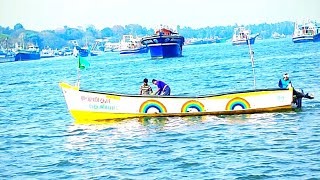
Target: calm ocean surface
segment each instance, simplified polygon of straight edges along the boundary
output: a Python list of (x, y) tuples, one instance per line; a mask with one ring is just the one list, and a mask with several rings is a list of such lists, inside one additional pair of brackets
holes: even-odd
[[(210, 179), (320, 179), (320, 43), (295, 44), (289, 39), (257, 41), (252, 47), (255, 53), (255, 68), (257, 88), (274, 88), (284, 72), (288, 72), (295, 88), (303, 88), (305, 92), (314, 92), (315, 100), (304, 100), (302, 112), (266, 113), (249, 115), (158, 118), (125, 120), (117, 123), (89, 124), (76, 124), (68, 112), (61, 90), (57, 84), (62, 81), (75, 83), (77, 61), (75, 57), (61, 57), (22, 62), (0, 63), (0, 179)], [(158, 60), (151, 60), (149, 54), (130, 56), (121, 56), (117, 53), (107, 53), (102, 56), (87, 58), (92, 65), (81, 73), (81, 89), (134, 94), (138, 94), (141, 83), (144, 78), (163, 80), (171, 86), (173, 95), (203, 95), (242, 90), (253, 89), (253, 78), (248, 46), (233, 46), (229, 43), (192, 46), (184, 46), (183, 57)]]

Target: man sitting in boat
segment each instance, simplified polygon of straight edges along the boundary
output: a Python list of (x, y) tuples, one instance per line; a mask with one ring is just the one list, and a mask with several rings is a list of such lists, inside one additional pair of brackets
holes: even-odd
[(157, 91), (153, 94), (156, 95), (170, 95), (171, 90), (169, 86), (166, 83), (162, 81), (153, 79), (152, 82), (155, 86), (156, 84), (158, 88)]
[(149, 95), (153, 93), (151, 86), (148, 85), (148, 80), (146, 77), (143, 81), (143, 83), (140, 88), (140, 95)]
[(289, 79), (289, 75), (290, 74), (286, 73), (282, 76), (284, 77), (280, 79), (278, 85), (281, 89), (287, 89), (291, 87), (293, 88), (293, 92), (293, 96), (294, 95), (298, 98), (302, 98), (302, 97), (310, 99), (311, 99), (315, 98), (311, 95), (308, 94), (310, 93), (304, 94), (302, 89), (302, 92), (296, 91), (293, 87), (292, 84), (291, 80)]

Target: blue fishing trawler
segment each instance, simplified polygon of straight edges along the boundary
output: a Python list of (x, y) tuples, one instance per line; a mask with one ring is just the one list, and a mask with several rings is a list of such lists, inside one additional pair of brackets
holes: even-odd
[(167, 27), (163, 26), (161, 26), (155, 30), (155, 34), (151, 36), (147, 36), (142, 38), (141, 43), (148, 46), (150, 50), (151, 59), (152, 58), (161, 58), (178, 57), (182, 56), (182, 46), (184, 45), (184, 41), (185, 41), (184, 37), (175, 32)]
[(38, 47), (36, 46), (28, 46), (28, 48), (26, 49), (22, 49), (18, 50), (15, 56), (15, 61), (21, 61), (36, 60), (40, 59), (40, 52)]

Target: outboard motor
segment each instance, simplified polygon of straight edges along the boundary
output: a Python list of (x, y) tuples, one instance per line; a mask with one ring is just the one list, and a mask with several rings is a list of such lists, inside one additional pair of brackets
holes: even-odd
[[(298, 97), (295, 95), (294, 97), (294, 101), (297, 106), (297, 108), (302, 108), (302, 98), (304, 97)], [(304, 96), (304, 94), (303, 89), (296, 89), (297, 92), (300, 92), (298, 93)]]
[(297, 106), (297, 108), (302, 108), (302, 98), (297, 98), (296, 97), (295, 102)]

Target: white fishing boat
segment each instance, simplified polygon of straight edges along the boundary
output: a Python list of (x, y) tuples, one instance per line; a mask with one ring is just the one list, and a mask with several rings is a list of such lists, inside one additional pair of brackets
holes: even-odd
[(102, 55), (104, 50), (104, 46), (105, 40), (101, 39), (96, 39), (95, 42), (90, 51), (90, 56), (97, 56)]
[(292, 41), (295, 43), (314, 42), (320, 41), (320, 37), (319, 39), (320, 33), (320, 27), (316, 22), (309, 20), (308, 21), (296, 22), (295, 25), (294, 32), (292, 36)]
[(55, 53), (54, 50), (53, 50), (50, 48), (46, 49), (42, 49), (40, 52), (40, 58), (50, 58), (55, 57)]
[(6, 38), (4, 42), (6, 48), (3, 48), (0, 43), (0, 63), (8, 62), (12, 62), (15, 61), (15, 53), (11, 50), (13, 49), (9, 49), (8, 44), (8, 38)]
[(141, 39), (139, 38), (135, 38), (131, 35), (123, 35), (123, 37), (120, 43), (120, 54), (133, 54), (144, 53), (148, 53), (149, 48), (141, 43)]
[(259, 33), (252, 35), (251, 36), (251, 31), (242, 27), (237, 27), (239, 28), (234, 28), (234, 33), (232, 39), (232, 45), (244, 45), (253, 44), (255, 43), (255, 39), (259, 36)]
[(120, 43), (118, 43), (106, 42), (104, 46), (104, 52), (119, 52), (120, 50), (119, 51), (120, 47)]

